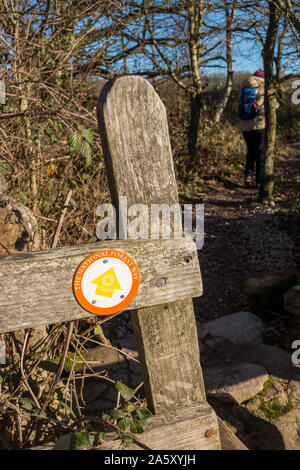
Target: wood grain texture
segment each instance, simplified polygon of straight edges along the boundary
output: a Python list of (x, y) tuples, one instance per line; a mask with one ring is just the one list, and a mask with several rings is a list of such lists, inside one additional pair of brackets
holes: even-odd
[(200, 357), (192, 299), (145, 308), (132, 312), (132, 321), (138, 349), (142, 374), (144, 379), (144, 385), (149, 408), (157, 413), (162, 413), (167, 410), (172, 410), (179, 406), (188, 406), (205, 400), (205, 394), (199, 357)]
[(105, 164), (108, 176), (113, 204), (118, 207), (118, 197), (126, 195), (128, 199), (128, 204), (143, 203), (147, 204), (156, 203), (166, 203), (170, 204), (178, 202), (178, 194), (173, 165), (165, 106), (149, 82), (141, 77), (135, 76), (127, 76), (108, 81), (104, 86), (100, 95), (97, 108), (100, 135), (104, 151)]
[[(148, 205), (165, 203), (170, 205), (178, 202), (178, 194), (173, 165), (165, 107), (148, 81), (140, 77), (128, 76), (109, 81), (104, 87), (99, 98), (97, 110), (99, 126), (110, 187), (113, 203), (118, 207), (119, 196), (127, 196), (128, 204), (143, 203)], [(205, 401), (205, 394), (199, 355), (195, 317), (191, 299), (184, 302), (164, 304), (156, 307), (143, 308), (131, 313), (138, 348), (148, 405), (154, 413), (172, 412), (178, 406), (186, 406)]]
[(226, 425), (218, 416), (218, 423), (220, 436), (221, 444), (221, 450), (249, 450)]
[[(154, 450), (221, 450), (217, 418), (213, 409), (205, 402), (187, 407), (179, 408), (175, 410), (149, 418), (144, 427), (144, 433), (137, 436), (137, 439), (143, 444)], [(128, 447), (128, 450), (142, 450), (138, 444), (133, 444)], [(210, 437), (206, 437), (207, 430), (211, 432)]]
[[(79, 264), (89, 255), (101, 250), (117, 249), (124, 252), (134, 259), (139, 269), (141, 281), (137, 295), (127, 309), (131, 309), (158, 304), (168, 301), (202, 295), (202, 286), (198, 260), (193, 242), (186, 240), (147, 241), (139, 240), (113, 240), (90, 244), (15, 255), (0, 256), (0, 332), (5, 332), (92, 316), (91, 314), (82, 309), (73, 296), (72, 283), (75, 271)], [(157, 287), (156, 280), (160, 277), (166, 278), (166, 283), (164, 287)]]

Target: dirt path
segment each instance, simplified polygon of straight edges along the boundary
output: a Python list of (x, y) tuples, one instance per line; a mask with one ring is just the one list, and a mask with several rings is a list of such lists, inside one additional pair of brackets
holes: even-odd
[[(284, 230), (279, 229), (275, 213), (291, 203), (287, 201), (295, 199), (297, 188), (297, 170), (300, 174), (299, 160), (300, 144), (296, 144), (290, 149), (291, 154), (282, 158), (276, 162), (276, 176), (275, 207), (267, 208), (255, 203), (258, 191), (244, 187), (242, 172), (231, 179), (208, 180), (198, 192), (194, 194), (192, 199), (182, 201), (196, 204), (203, 202), (205, 210), (205, 240), (203, 248), (198, 252), (203, 282), (204, 292), (203, 296), (194, 300), (196, 319), (199, 324), (221, 316), (240, 311), (251, 311), (247, 297), (243, 290), (243, 281), (250, 276), (265, 271), (277, 271), (283, 268), (296, 266), (296, 253), (294, 241)], [(129, 318), (121, 317), (115, 319), (111, 331), (109, 326), (107, 332), (109, 337), (114, 337), (118, 340), (132, 334), (132, 328)], [(270, 328), (277, 331), (280, 327), (280, 321), (277, 316)], [(300, 237), (297, 249), (300, 253)]]
[(193, 195), (193, 202), (205, 202), (205, 240), (203, 249), (198, 252), (203, 279), (204, 295), (195, 301), (195, 309), (199, 323), (224, 315), (244, 310), (249, 310), (248, 302), (243, 290), (243, 281), (251, 275), (265, 271), (276, 271), (289, 266), (296, 267), (295, 243), (286, 231), (278, 228), (278, 218), (274, 215), (287, 205), (289, 200), (295, 200), (300, 174), (300, 144), (292, 144), (289, 148), (290, 156), (285, 148), (285, 155), (276, 160), (275, 193), (275, 206), (270, 208), (264, 207), (255, 203), (258, 190), (245, 188), (243, 184), (243, 174), (236, 175), (231, 179), (222, 179), (210, 181), (198, 194)]

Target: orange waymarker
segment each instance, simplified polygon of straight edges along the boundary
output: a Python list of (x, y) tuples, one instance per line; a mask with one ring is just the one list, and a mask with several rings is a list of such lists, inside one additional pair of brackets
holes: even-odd
[(73, 290), (75, 297), (81, 306), (86, 310), (91, 313), (99, 315), (110, 315), (125, 309), (131, 302), (137, 293), (139, 285), (140, 277), (138, 268), (133, 259), (123, 252), (116, 250), (112, 250), (108, 249), (97, 252), (89, 256), (80, 264), (75, 273), (73, 281)]

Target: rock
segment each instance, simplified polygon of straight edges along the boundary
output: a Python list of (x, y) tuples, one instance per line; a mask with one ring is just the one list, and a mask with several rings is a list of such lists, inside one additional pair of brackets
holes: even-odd
[(273, 375), (282, 378), (290, 380), (294, 378), (295, 376), (300, 378), (300, 368), (292, 364), (291, 359), (291, 353), (276, 347), (264, 344), (256, 345), (238, 344), (224, 338), (213, 350), (206, 349), (202, 355), (201, 359), (204, 367), (212, 367), (221, 365), (227, 360), (236, 363), (237, 359), (241, 362), (246, 362), (263, 366), (269, 375)]
[(285, 292), (291, 287), (296, 285), (300, 280), (296, 270), (293, 268), (288, 268), (275, 272), (263, 273), (258, 276), (252, 277), (248, 279), (244, 282), (244, 288), (254, 309), (263, 310), (275, 310), (283, 307), (283, 297)]
[(245, 406), (232, 401), (224, 401), (224, 399), (216, 396), (210, 395), (208, 401), (221, 419), (230, 425), (230, 428), (235, 431), (236, 436), (244, 443), (249, 450), (279, 450), (284, 449), (284, 445), (282, 437), (276, 426), (265, 419), (258, 416), (249, 411)]
[(284, 295), (284, 309), (288, 312), (294, 315), (299, 316), (300, 316), (300, 284), (297, 285), (289, 289)]
[(268, 379), (268, 375), (263, 367), (255, 364), (245, 363), (241, 363), (237, 364), (225, 364), (221, 367), (215, 367), (204, 370), (204, 378), (206, 393), (211, 394), (230, 399), (234, 399), (237, 403), (243, 403), (262, 391), (264, 384)]
[(30, 209), (19, 203), (12, 202), (11, 200), (5, 199), (0, 199), (0, 241), (7, 249), (0, 245), (0, 255), (7, 254), (7, 250), (12, 253), (23, 252), (38, 250), (40, 247), (40, 239), (38, 233), (38, 225), (36, 220)]
[(281, 434), (284, 444), (285, 450), (300, 450), (300, 409), (293, 409), (284, 415), (280, 417), (273, 421), (273, 423)]
[(269, 381), (266, 385), (262, 398), (263, 402), (270, 404), (274, 403), (278, 404), (282, 407), (286, 407), (289, 404), (290, 398), (287, 387), (286, 380), (277, 378), (277, 377), (270, 375), (269, 377)]
[(233, 314), (224, 316), (218, 319), (210, 321), (201, 325), (198, 329), (199, 338), (203, 342), (212, 338), (218, 337), (227, 339), (238, 344), (250, 344), (254, 345), (262, 343), (262, 334), (264, 330), (263, 322), (257, 317), (249, 312), (240, 312)]
[(299, 408), (300, 404), (300, 380), (292, 380), (288, 383), (288, 387), (287, 390), (289, 394), (289, 399), (292, 404), (296, 407)]

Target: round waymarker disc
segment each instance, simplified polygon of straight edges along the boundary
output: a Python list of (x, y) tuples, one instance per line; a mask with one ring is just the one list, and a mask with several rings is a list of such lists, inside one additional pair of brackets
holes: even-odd
[(131, 302), (135, 296), (138, 290), (140, 277), (138, 268), (134, 261), (126, 254), (118, 250), (112, 250), (108, 249), (97, 252), (89, 256), (80, 264), (75, 273), (73, 281), (73, 290), (75, 297), (81, 306), (86, 310), (91, 313), (99, 315), (110, 315), (118, 312), (126, 308)]

